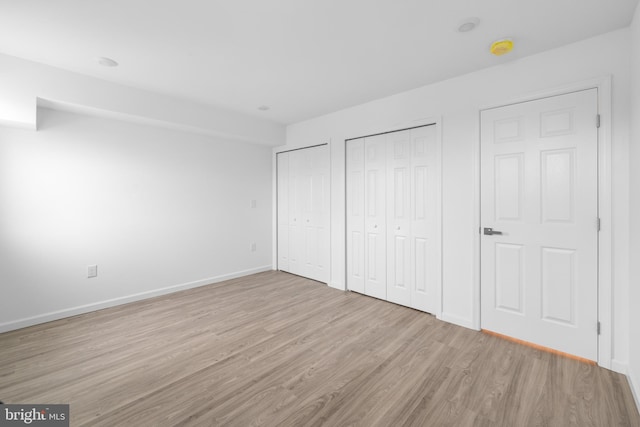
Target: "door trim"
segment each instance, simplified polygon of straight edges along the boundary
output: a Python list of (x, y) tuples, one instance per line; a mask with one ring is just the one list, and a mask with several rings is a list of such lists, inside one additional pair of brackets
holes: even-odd
[[(601, 229), (598, 237), (598, 320), (601, 326), (598, 338), (598, 365), (612, 370), (613, 338), (613, 316), (612, 239), (612, 170), (611, 125), (611, 75), (604, 76), (534, 93), (494, 104), (481, 106), (478, 113), (477, 143), (473, 146), (474, 175), (477, 179), (474, 185), (474, 204), (476, 211), (474, 229), (474, 244), (473, 327), (479, 330), (481, 325), (480, 264), (480, 215), (481, 211), (480, 198), (480, 183), (481, 111), (486, 110), (595, 88), (598, 94), (598, 109), (601, 119), (598, 133), (598, 210), (601, 221)], [(619, 365), (615, 371), (621, 371)]]

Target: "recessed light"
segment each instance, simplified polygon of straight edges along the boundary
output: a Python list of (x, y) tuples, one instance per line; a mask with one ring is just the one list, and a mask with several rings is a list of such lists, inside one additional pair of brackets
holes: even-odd
[(460, 24), (457, 31), (460, 32), (468, 32), (473, 30), (479, 23), (480, 22), (478, 18), (474, 17), (465, 20)]
[(106, 57), (99, 57), (98, 59), (97, 57), (97, 62), (101, 65), (107, 67), (116, 67), (120, 64), (114, 60), (110, 58)]
[(258, 107), (258, 110), (262, 111), (266, 111), (270, 109), (270, 107), (266, 105), (262, 105)]

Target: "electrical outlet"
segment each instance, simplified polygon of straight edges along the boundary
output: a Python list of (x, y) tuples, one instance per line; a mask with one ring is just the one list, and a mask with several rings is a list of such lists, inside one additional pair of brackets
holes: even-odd
[(257, 206), (257, 200), (253, 199), (255, 200), (251, 200), (250, 207), (252, 208), (256, 208)]
[(88, 278), (92, 278), (97, 277), (97, 265), (91, 265), (87, 267), (87, 270)]
[(254, 242), (255, 243), (251, 243), (250, 248), (251, 252), (255, 252), (256, 250), (256, 243)]

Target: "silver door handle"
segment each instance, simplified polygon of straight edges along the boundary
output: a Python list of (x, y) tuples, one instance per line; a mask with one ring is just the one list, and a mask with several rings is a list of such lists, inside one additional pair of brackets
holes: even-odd
[(494, 230), (491, 228), (484, 228), (484, 235), (502, 235), (503, 233), (504, 232)]

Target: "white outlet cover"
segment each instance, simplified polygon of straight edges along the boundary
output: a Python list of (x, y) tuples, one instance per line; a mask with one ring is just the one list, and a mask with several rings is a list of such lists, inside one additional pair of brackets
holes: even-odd
[(88, 277), (89, 278), (97, 277), (97, 265), (91, 265), (87, 267), (87, 271)]

